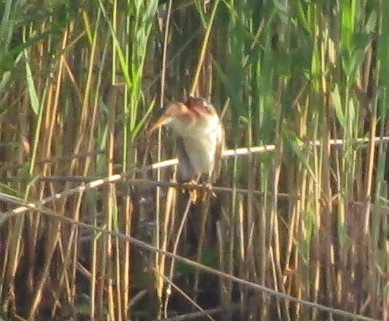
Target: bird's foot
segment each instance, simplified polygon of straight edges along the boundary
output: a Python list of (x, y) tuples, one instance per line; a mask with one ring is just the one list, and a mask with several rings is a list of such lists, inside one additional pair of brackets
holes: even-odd
[[(193, 204), (197, 204), (196, 203), (199, 198), (199, 190), (195, 188), (189, 190), (189, 198)], [(191, 185), (193, 185), (198, 186), (198, 182), (195, 180), (193, 180), (188, 183)]]
[[(205, 201), (208, 194), (212, 195), (211, 196), (216, 198), (216, 195), (213, 189), (213, 187), (211, 183), (207, 182), (208, 183), (202, 183), (200, 186), (204, 189), (200, 190), (196, 188), (190, 188), (189, 191), (189, 198), (193, 204), (196, 204), (200, 198), (204, 202)], [(195, 186), (199, 186), (199, 184), (197, 180), (192, 180), (187, 184)]]
[(217, 197), (215, 191), (214, 192), (213, 187), (211, 183), (207, 182), (208, 183), (204, 183), (203, 185), (205, 189), (206, 193), (204, 193), (203, 198), (204, 200), (206, 196), (209, 193), (212, 197), (216, 198)]

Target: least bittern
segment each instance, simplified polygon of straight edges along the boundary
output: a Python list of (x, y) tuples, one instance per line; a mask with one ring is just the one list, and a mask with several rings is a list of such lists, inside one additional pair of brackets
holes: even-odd
[(224, 129), (220, 120), (213, 106), (203, 98), (199, 97), (190, 97), (184, 102), (173, 102), (161, 109), (159, 118), (147, 133), (150, 134), (156, 129), (164, 125), (170, 125), (178, 137), (177, 144), (179, 166), (178, 164), (179, 177), (182, 181), (199, 180), (202, 174), (208, 175), (208, 183), (214, 183), (220, 174), (222, 153), (224, 146)]

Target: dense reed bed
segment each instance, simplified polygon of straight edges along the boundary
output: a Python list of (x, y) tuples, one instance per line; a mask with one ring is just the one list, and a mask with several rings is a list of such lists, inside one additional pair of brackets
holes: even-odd
[[(172, 317), (186, 314), (185, 320), (206, 309), (196, 320), (389, 320), (389, 216), (387, 159), (389, 87), (389, 4), (382, 0), (317, 1), (193, 0), (184, 1), (130, 0), (94, 1), (4, 0), (0, 5), (0, 319), (57, 320), (83, 319), (100, 320), (177, 320)], [(210, 99), (223, 116), (228, 150), (262, 145), (264, 148), (225, 152), (222, 176), (214, 188), (216, 198), (207, 196), (201, 204), (191, 205), (180, 190), (190, 188), (174, 184), (174, 163), (159, 163), (175, 157), (174, 138), (168, 130), (147, 138), (144, 133), (154, 109), (173, 99), (180, 99), (191, 92)]]

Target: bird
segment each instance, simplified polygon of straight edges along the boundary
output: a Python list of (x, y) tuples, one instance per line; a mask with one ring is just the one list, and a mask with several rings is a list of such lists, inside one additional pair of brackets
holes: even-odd
[(207, 176), (209, 185), (213, 184), (220, 175), (222, 154), (224, 147), (224, 127), (213, 105), (208, 101), (201, 97), (195, 97), (189, 96), (184, 102), (174, 101), (168, 104), (164, 108), (160, 108), (158, 118), (148, 131), (149, 136), (157, 129), (166, 125), (170, 126), (177, 136), (178, 171), (180, 180), (185, 182), (189, 181), (199, 183), (200, 179), (204, 174)]

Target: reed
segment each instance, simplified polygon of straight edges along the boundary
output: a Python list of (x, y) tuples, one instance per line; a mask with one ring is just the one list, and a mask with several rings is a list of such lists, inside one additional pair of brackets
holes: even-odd
[[(32, 1), (6, 0), (0, 3), (0, 266), (0, 317), (35, 320), (84, 316), (95, 320), (168, 319), (174, 315), (204, 310), (210, 311), (206, 319), (316, 320), (341, 319), (340, 310), (351, 312), (355, 319), (387, 320), (389, 316), (388, 273), (389, 269), (387, 160), (389, 64), (389, 7), (385, 1), (222, 1), (103, 1)], [(272, 145), (256, 153), (226, 151), (221, 178), (214, 190), (217, 196), (195, 206), (188, 202), (175, 180), (175, 166), (155, 166), (158, 170), (145, 169), (148, 165), (175, 157), (174, 139), (167, 130), (159, 133), (158, 138), (147, 138), (143, 133), (156, 106), (191, 93), (209, 98), (223, 116), (228, 149)], [(189, 263), (181, 257), (188, 257), (200, 264)], [(111, 179), (94, 182), (97, 176)]]

